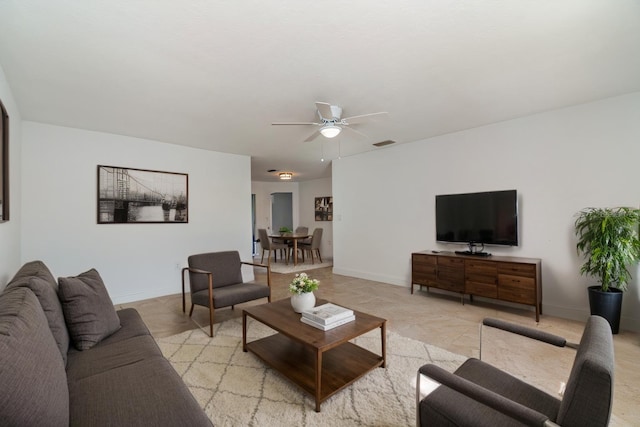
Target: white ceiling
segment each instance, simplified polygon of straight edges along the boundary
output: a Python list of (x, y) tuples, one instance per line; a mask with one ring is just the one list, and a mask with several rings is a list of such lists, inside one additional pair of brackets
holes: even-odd
[[(252, 156), (252, 180), (276, 180), (268, 169), (294, 171), (294, 180), (302, 181), (330, 175), (330, 159), (376, 149), (370, 144), (389, 139), (404, 143), (557, 108), (640, 90), (640, 0), (428, 0), (284, 1), (53, 0), (0, 0), (0, 61), (23, 119), (27, 120), (145, 138), (211, 150)], [(343, 117), (382, 111), (390, 112), (387, 118), (355, 127), (370, 136), (367, 140), (345, 132), (331, 141), (321, 137), (309, 143), (302, 142), (316, 127), (270, 126), (273, 121), (315, 121), (315, 100), (343, 106)]]

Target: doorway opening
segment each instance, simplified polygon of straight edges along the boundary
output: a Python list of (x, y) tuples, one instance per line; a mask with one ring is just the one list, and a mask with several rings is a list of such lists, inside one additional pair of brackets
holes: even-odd
[(274, 233), (278, 231), (282, 227), (288, 227), (289, 229), (293, 229), (293, 216), (292, 195), (291, 191), (286, 193), (271, 193), (272, 208), (272, 214), (271, 216), (272, 222), (271, 226)]

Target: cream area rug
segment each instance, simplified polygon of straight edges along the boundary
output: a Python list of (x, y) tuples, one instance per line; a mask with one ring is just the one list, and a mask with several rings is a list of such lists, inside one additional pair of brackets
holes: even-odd
[[(210, 337), (199, 329), (156, 340), (162, 350), (216, 426), (263, 426), (274, 425), (297, 426), (415, 426), (415, 380), (417, 369), (425, 363), (434, 363), (450, 371), (455, 370), (466, 358), (436, 347), (387, 331), (387, 368), (377, 368), (322, 403), (321, 412), (316, 414), (314, 400), (284, 377), (266, 365), (252, 353), (242, 351), (242, 319), (233, 319), (214, 326), (214, 338)], [(380, 355), (380, 331), (377, 329), (353, 341), (359, 345)], [(254, 320), (248, 319), (248, 341), (274, 334), (273, 330)]]
[[(323, 257), (323, 262), (321, 263), (316, 260), (314, 264), (308, 259), (303, 263), (300, 258), (298, 263), (295, 267), (291, 261), (287, 264), (279, 259), (278, 262), (274, 262), (272, 257), (271, 260), (271, 271), (275, 273), (279, 273), (283, 274), (290, 273), (296, 273), (303, 272), (314, 269), (329, 267), (333, 266), (332, 259), (324, 259)], [(256, 257), (258, 258), (254, 258), (254, 262), (260, 262), (260, 257)], [(264, 259), (264, 263), (266, 264), (268, 260)]]

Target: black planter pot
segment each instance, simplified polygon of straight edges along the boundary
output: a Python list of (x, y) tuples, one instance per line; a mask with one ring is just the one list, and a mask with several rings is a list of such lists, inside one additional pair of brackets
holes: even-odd
[(590, 308), (592, 315), (598, 315), (605, 318), (609, 322), (613, 334), (617, 334), (619, 330), (623, 292), (619, 289), (610, 287), (608, 292), (602, 292), (600, 286), (592, 286), (588, 288)]

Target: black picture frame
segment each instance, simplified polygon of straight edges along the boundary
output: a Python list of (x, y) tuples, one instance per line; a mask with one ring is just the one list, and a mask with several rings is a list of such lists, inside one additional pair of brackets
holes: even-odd
[(5, 222), (9, 220), (9, 146), (9, 116), (2, 102), (0, 100), (0, 222)]
[(188, 174), (182, 173), (99, 165), (97, 165), (97, 224), (146, 223), (188, 223), (188, 211), (189, 207), (188, 190)]
[(323, 197), (316, 197), (315, 200), (314, 213), (315, 211), (315, 221), (332, 221), (333, 217), (333, 205), (332, 196), (327, 196)]

